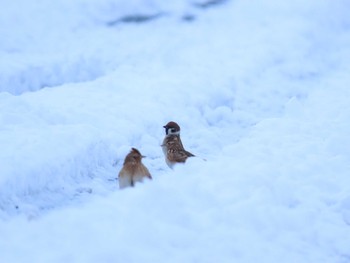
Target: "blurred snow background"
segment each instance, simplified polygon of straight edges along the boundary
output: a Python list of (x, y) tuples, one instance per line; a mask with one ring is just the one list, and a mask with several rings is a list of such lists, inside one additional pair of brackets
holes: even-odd
[[(350, 4), (345, 0), (278, 1), (270, 0), (235, 1), (85, 0), (13, 0), (2, 3), (0, 11), (0, 237), (1, 262), (296, 262), (350, 263), (350, 91), (348, 87), (350, 80)], [(166, 166), (160, 145), (164, 135), (162, 126), (171, 120), (177, 121), (182, 126), (182, 138), (185, 148), (202, 158), (195, 158), (172, 171)], [(119, 192), (116, 179), (126, 153), (135, 146), (147, 157), (144, 161), (155, 180)]]

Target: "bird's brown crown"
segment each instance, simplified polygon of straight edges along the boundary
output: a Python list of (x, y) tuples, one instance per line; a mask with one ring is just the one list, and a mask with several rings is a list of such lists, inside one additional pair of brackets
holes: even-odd
[(140, 156), (142, 156), (140, 152), (138, 152), (140, 151), (135, 148), (131, 148), (131, 149), (130, 153)]

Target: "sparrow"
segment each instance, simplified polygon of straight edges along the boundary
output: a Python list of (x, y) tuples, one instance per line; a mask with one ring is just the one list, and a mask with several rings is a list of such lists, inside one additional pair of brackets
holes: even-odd
[(162, 149), (165, 156), (165, 160), (168, 166), (171, 168), (177, 163), (185, 163), (185, 162), (189, 156), (190, 157), (196, 156), (191, 153), (185, 150), (181, 141), (180, 136), (180, 126), (175, 122), (171, 121), (164, 126), (166, 135), (161, 146), (162, 146)]
[(142, 182), (144, 178), (152, 179), (151, 175), (149, 171), (146, 166), (142, 163), (142, 158), (146, 157), (142, 155), (141, 154), (137, 149), (133, 148), (132, 148), (130, 152), (126, 155), (122, 168), (118, 175), (119, 187), (121, 189), (128, 187), (132, 187), (134, 186), (136, 182)]

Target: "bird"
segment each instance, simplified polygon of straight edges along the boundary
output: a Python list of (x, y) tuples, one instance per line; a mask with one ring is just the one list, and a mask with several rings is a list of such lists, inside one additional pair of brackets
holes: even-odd
[(182, 142), (180, 138), (180, 127), (176, 122), (172, 121), (170, 121), (164, 126), (166, 135), (161, 146), (165, 157), (165, 160), (167, 164), (170, 168), (173, 168), (175, 164), (180, 163), (185, 163), (188, 157), (194, 157), (195, 155), (185, 150), (183, 146)]
[(131, 148), (131, 150), (126, 156), (121, 170), (118, 175), (119, 187), (121, 189), (123, 189), (127, 187), (134, 187), (136, 182), (142, 182), (145, 178), (149, 179), (153, 179), (149, 171), (146, 166), (142, 163), (142, 158), (146, 157), (144, 156), (135, 148)]

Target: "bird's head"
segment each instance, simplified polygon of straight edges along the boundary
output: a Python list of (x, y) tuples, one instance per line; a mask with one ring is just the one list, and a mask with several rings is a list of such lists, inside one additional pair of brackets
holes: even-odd
[(180, 126), (175, 122), (171, 121), (169, 122), (164, 126), (163, 126), (165, 129), (166, 135), (179, 135), (180, 133)]

